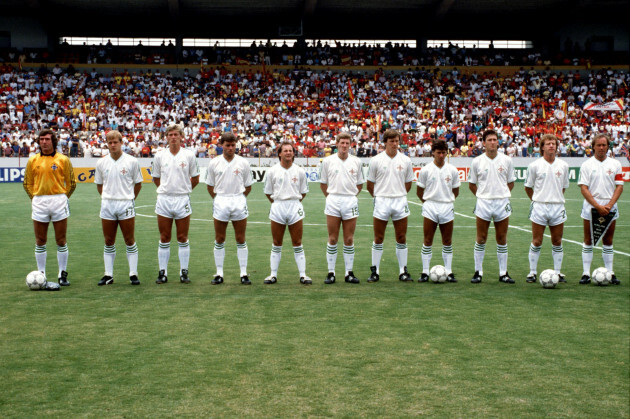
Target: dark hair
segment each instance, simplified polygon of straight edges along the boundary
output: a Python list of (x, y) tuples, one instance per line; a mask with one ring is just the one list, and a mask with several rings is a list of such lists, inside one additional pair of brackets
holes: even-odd
[(278, 159), (281, 160), (281, 154), (283, 146), (287, 145), (290, 146), (293, 151), (293, 157), (292, 161), (296, 160), (295, 159), (295, 155), (297, 154), (296, 150), (291, 142), (285, 141), (283, 141), (280, 145), (278, 149)]
[(436, 140), (438, 141), (434, 141), (431, 148), (431, 152), (433, 152), (437, 150), (444, 151), (448, 151), (448, 147), (445, 141), (441, 140)]
[(52, 142), (53, 144), (53, 149), (55, 150), (57, 149), (58, 139), (55, 132), (51, 129), (42, 129), (38, 134), (38, 145), (39, 143), (39, 137), (49, 135), (51, 135)]
[(384, 132), (383, 137), (383, 142), (386, 143), (390, 138), (394, 138), (398, 137), (400, 139), (401, 137), (399, 132), (395, 130), (391, 129), (388, 129)]
[(225, 142), (229, 142), (229, 143), (233, 142), (237, 142), (237, 139), (235, 135), (231, 132), (224, 132), (220, 137), (220, 141), (219, 139), (220, 144), (223, 144)]
[(482, 139), (485, 143), (487, 137), (491, 135), (493, 135), (497, 137), (497, 140), (499, 137), (496, 131), (492, 129), (488, 129), (482, 133)]

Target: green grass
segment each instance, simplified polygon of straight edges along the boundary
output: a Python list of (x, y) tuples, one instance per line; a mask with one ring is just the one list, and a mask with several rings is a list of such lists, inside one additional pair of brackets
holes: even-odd
[[(488, 240), (482, 285), (469, 284), (473, 263), (474, 219), (457, 215), (454, 245), (454, 270), (461, 282), (441, 285), (398, 282), (392, 224), (387, 233), (379, 284), (367, 284), (372, 236), (370, 198), (362, 193), (356, 241), (355, 271), (362, 284), (323, 285), (326, 272), (326, 234), (322, 195), (316, 183), (304, 202), (307, 215), (304, 238), (308, 274), (316, 281), (311, 287), (300, 286), (287, 233), (277, 285), (264, 287), (262, 280), (268, 275), (271, 240), (267, 216), (269, 205), (258, 184), (250, 195), (248, 237), (252, 286), (240, 286), (233, 233), (229, 232), (226, 247), (226, 284), (210, 286), (213, 271), (211, 205), (203, 184), (194, 191), (190, 275), (193, 282), (188, 287), (177, 282), (177, 246), (171, 249), (170, 283), (156, 286), (158, 233), (153, 211), (155, 188), (148, 183), (139, 196), (136, 234), (140, 255), (140, 288), (128, 285), (124, 243), (119, 234), (114, 286), (97, 287), (103, 268), (98, 194), (94, 185), (80, 185), (72, 199), (68, 234), (70, 287), (57, 293), (28, 291), (23, 280), (35, 266), (30, 204), (20, 185), (2, 185), (0, 201), (4, 224), (0, 273), (0, 417), (66, 416), (342, 416), (539, 417), (543, 416), (630, 417), (630, 227), (630, 200), (622, 195), (615, 248), (615, 270), (623, 285), (615, 287), (580, 286), (581, 247), (566, 241), (564, 267), (569, 283), (549, 291), (523, 280), (528, 271), (527, 253), (531, 236), (527, 214), (529, 204), (519, 183), (514, 190), (512, 225), (509, 235), (509, 271), (518, 282), (514, 285), (499, 284), (494, 239)], [(420, 273), (421, 207), (413, 205), (408, 237), (410, 271), (415, 279)], [(566, 239), (581, 243), (580, 195), (574, 183), (568, 191)], [(470, 217), (475, 200), (464, 186), (455, 211)], [(549, 238), (545, 238), (539, 270), (552, 266)], [(55, 246), (51, 229), (49, 240), (48, 273), (56, 272)], [(432, 264), (442, 263), (438, 233)], [(337, 276), (342, 276), (343, 252), (339, 245)], [(595, 250), (593, 267), (602, 266), (601, 250)]]

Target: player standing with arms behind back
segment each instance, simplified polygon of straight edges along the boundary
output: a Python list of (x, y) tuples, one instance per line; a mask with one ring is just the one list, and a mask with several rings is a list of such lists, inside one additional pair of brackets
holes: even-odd
[(583, 275), (579, 283), (584, 284), (590, 283), (590, 268), (593, 257), (593, 247), (596, 243), (592, 242), (591, 232), (592, 212), (594, 208), (600, 217), (606, 217), (613, 213), (612, 219), (602, 238), (602, 256), (605, 266), (612, 274), (611, 284), (620, 285), (620, 280), (614, 275), (613, 266), (613, 239), (617, 220), (619, 213), (617, 206), (617, 202), (623, 191), (623, 177), (621, 163), (613, 158), (607, 156), (610, 140), (608, 134), (602, 133), (595, 135), (592, 142), (593, 156), (582, 164), (578, 183), (584, 199), (581, 215), (583, 219), (584, 233), (584, 240), (582, 252), (583, 270)]
[(373, 220), (374, 240), (372, 247), (372, 259), (371, 274), (367, 282), (377, 282), (381, 278), (379, 269), (383, 250), (383, 242), (388, 221), (391, 217), (394, 226), (396, 241), (396, 254), (399, 266), (399, 280), (405, 282), (413, 281), (407, 270), (408, 251), (406, 241), (407, 224), (410, 213), (406, 195), (410, 189), (413, 178), (413, 173), (411, 159), (398, 151), (400, 140), (400, 134), (394, 130), (387, 130), (383, 135), (385, 150), (370, 160), (367, 182), (367, 190), (374, 198)]
[(199, 168), (193, 151), (181, 147), (181, 142), (183, 138), (183, 129), (178, 125), (171, 125), (166, 130), (168, 148), (157, 153), (153, 161), (152, 172), (153, 181), (157, 187), (157, 198), (155, 211), (157, 216), (160, 239), (158, 253), (159, 271), (156, 283), (162, 284), (167, 282), (167, 269), (170, 256), (170, 245), (173, 221), (175, 221), (179, 249), (180, 271), (180, 282), (186, 284), (190, 282), (188, 275), (188, 268), (190, 253), (188, 234), (192, 210), (189, 197), (195, 187), (199, 182)]
[[(38, 133), (38, 141), (41, 152), (29, 158), (25, 172), (23, 186), (32, 202), (32, 216), (36, 241), (35, 254), (38, 270), (45, 274), (47, 254), (46, 247), (49, 223), (52, 221), (57, 245), (58, 279), (60, 286), (70, 286), (67, 270), (68, 252), (66, 236), (67, 230), (67, 219), (70, 213), (68, 200), (76, 188), (76, 183), (72, 166), (68, 157), (56, 151), (58, 140), (53, 130), (45, 129)], [(59, 289), (51, 283), (48, 289)]]
[(559, 142), (558, 138), (551, 134), (546, 134), (541, 137), (540, 148), (542, 156), (528, 165), (526, 180), (524, 185), (526, 193), (532, 201), (529, 216), (532, 223), (532, 241), (529, 251), (530, 272), (526, 280), (529, 284), (537, 281), (537, 268), (545, 227), (549, 226), (552, 245), (552, 255), (555, 273), (559, 274), (560, 282), (566, 282), (565, 275), (560, 273), (563, 259), (563, 251), (562, 242), (564, 223), (567, 219), (564, 194), (565, 190), (569, 187), (568, 164), (560, 159), (556, 158)]
[(338, 153), (325, 158), (322, 163), (320, 174), (320, 187), (326, 198), (325, 212), (327, 221), (328, 235), (327, 251), (328, 273), (325, 283), (330, 285), (336, 281), (335, 272), (335, 267), (337, 256), (337, 245), (340, 228), (343, 225), (345, 277), (345, 282), (352, 283), (359, 283), (359, 279), (355, 277), (353, 272), (354, 252), (354, 234), (359, 213), (358, 200), (357, 196), (361, 191), (364, 181), (361, 161), (356, 157), (349, 154), (352, 137), (349, 133), (340, 133), (336, 138)]
[(507, 273), (508, 248), (507, 243), (507, 235), (512, 208), (510, 202), (511, 192), (516, 178), (512, 161), (510, 157), (498, 152), (498, 136), (495, 131), (490, 129), (483, 132), (482, 139), (485, 150), (484, 154), (477, 157), (472, 162), (469, 175), (469, 189), (477, 198), (474, 211), (476, 218), (476, 240), (474, 248), (474, 257), (475, 271), (471, 283), (481, 283), (483, 274), (483, 262), (485, 255), (485, 248), (490, 222), (494, 220), (495, 233), (497, 245), (497, 256), (499, 264), (499, 282), (514, 284), (514, 280)]
[(301, 202), (308, 192), (308, 185), (304, 170), (293, 163), (295, 153), (292, 143), (284, 142), (280, 145), (278, 153), (280, 162), (273, 166), (266, 174), (264, 192), (271, 203), (269, 215), (273, 242), (270, 258), (270, 276), (264, 280), (264, 284), (275, 284), (277, 280), (277, 272), (281, 258), (283, 238), (288, 225), (294, 252), (294, 256), (299, 272), (301, 284), (309, 285), (313, 282), (306, 274), (306, 262), (304, 250), (302, 246), (304, 209)]
[(247, 160), (240, 156), (236, 155), (236, 146), (237, 138), (233, 133), (228, 132), (221, 135), (220, 142), (223, 147), (223, 154), (213, 159), (209, 164), (206, 181), (208, 192), (213, 199), (213, 214), (215, 234), (214, 257), (216, 268), (216, 274), (211, 284), (215, 285), (222, 284), (224, 280), (223, 266), (225, 255), (225, 242), (227, 226), (232, 220), (237, 247), (237, 257), (239, 262), (241, 284), (246, 285), (252, 284), (247, 275), (248, 250), (246, 242), (246, 231), (248, 211), (246, 197), (250, 193), (253, 182), (250, 165)]
[(418, 176), (417, 187), (417, 195), (422, 202), (423, 227), (424, 236), (421, 254), (423, 269), (418, 282), (425, 282), (429, 281), (430, 263), (432, 256), (432, 244), (437, 227), (439, 226), (442, 237), (442, 255), (445, 267), (448, 274), (447, 282), (457, 282), (452, 271), (452, 261), (453, 257), (452, 240), (454, 221), (454, 202), (459, 193), (460, 182), (457, 168), (445, 161), (449, 149), (445, 141), (437, 140), (432, 145), (433, 162), (422, 168)]
[(113, 272), (116, 253), (115, 243), (118, 226), (120, 227), (126, 246), (126, 253), (129, 266), (129, 276), (131, 285), (140, 285), (137, 269), (138, 261), (138, 251), (134, 236), (135, 224), (135, 201), (141, 189), (143, 179), (137, 159), (127, 154), (122, 152), (122, 136), (118, 130), (112, 130), (107, 133), (106, 140), (109, 151), (109, 155), (98, 160), (95, 172), (95, 182), (98, 192), (102, 198), (100, 215), (105, 244), (104, 249), (104, 260), (105, 270), (103, 278), (97, 283), (100, 286), (113, 284)]

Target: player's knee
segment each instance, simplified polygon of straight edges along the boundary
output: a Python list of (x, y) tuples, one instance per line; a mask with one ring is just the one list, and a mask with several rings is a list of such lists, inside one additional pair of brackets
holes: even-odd
[(328, 239), (328, 243), (331, 245), (337, 245), (338, 241), (338, 237), (332, 236), (329, 235)]
[(347, 246), (352, 246), (354, 245), (354, 241), (353, 237), (344, 237), (344, 245)]
[(405, 244), (406, 242), (406, 234), (396, 234), (396, 242), (401, 244)]

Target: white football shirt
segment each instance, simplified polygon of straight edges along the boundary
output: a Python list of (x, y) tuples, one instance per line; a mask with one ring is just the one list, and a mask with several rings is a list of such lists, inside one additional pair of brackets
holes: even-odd
[(320, 183), (327, 184), (327, 191), (329, 194), (342, 195), (357, 195), (359, 191), (357, 186), (364, 184), (364, 179), (362, 171), (362, 164), (359, 158), (350, 155), (344, 160), (340, 159), (336, 153), (323, 159), (320, 169)]
[(308, 185), (305, 171), (294, 163), (289, 169), (285, 169), (279, 162), (266, 172), (264, 193), (271, 196), (274, 201), (302, 199), (302, 195), (308, 193)]
[(594, 198), (598, 200), (611, 200), (617, 185), (624, 185), (621, 162), (608, 156), (602, 163), (594, 157), (591, 157), (581, 165), (578, 185), (586, 185)]
[(214, 187), (214, 192), (221, 195), (235, 195), (242, 194), (246, 187), (253, 185), (253, 180), (250, 165), (247, 160), (240, 156), (234, 155), (233, 159), (229, 162), (221, 155), (211, 160), (207, 170), (206, 184)]
[(534, 190), (532, 201), (542, 203), (565, 203), (565, 198), (562, 190), (569, 188), (569, 180), (568, 173), (569, 167), (567, 163), (557, 157), (551, 165), (542, 157), (530, 163), (527, 170), (527, 174), (524, 186)]
[(143, 179), (137, 159), (125, 153), (123, 153), (116, 161), (109, 155), (98, 160), (95, 172), (95, 183), (103, 186), (101, 198), (109, 200), (131, 200), (135, 198), (134, 193), (135, 184), (142, 183)]
[(394, 198), (407, 196), (406, 183), (412, 182), (413, 178), (413, 173), (411, 159), (400, 152), (393, 158), (389, 157), (385, 151), (379, 154), (370, 160), (367, 180), (374, 183), (374, 197), (383, 197)]
[(190, 194), (192, 191), (192, 185), (190, 179), (200, 175), (198, 164), (193, 152), (182, 147), (176, 155), (173, 155), (168, 148), (157, 153), (152, 164), (152, 177), (156, 178), (160, 178), (160, 185), (157, 189), (157, 194), (171, 194), (175, 195)]
[(504, 154), (498, 154), (494, 159), (490, 159), (485, 153), (475, 158), (474, 158), (470, 169), (468, 182), (477, 185), (476, 197), (484, 199), (503, 199), (512, 197), (507, 184), (516, 180), (512, 159)]
[(441, 168), (436, 166), (433, 161), (426, 166), (422, 168), (419, 174), (417, 182), (417, 186), (424, 189), (423, 198), (428, 201), (432, 201), (444, 203), (452, 203), (456, 200), (453, 191), (454, 188), (459, 188), (461, 184), (457, 168), (451, 164), (445, 162)]

